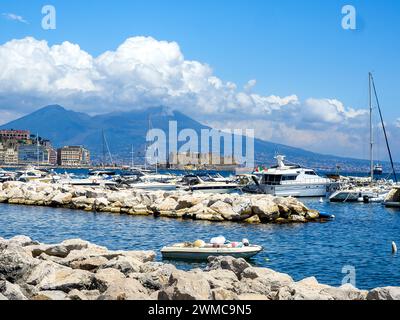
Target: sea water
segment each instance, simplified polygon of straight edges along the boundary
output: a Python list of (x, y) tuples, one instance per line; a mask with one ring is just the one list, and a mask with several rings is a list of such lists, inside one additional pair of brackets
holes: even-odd
[[(165, 245), (199, 239), (208, 240), (215, 236), (222, 235), (235, 242), (247, 237), (253, 243), (264, 246), (264, 251), (250, 261), (256, 266), (271, 268), (277, 271), (290, 274), (296, 281), (313, 275), (322, 283), (337, 286), (341, 285), (349, 270), (355, 270), (354, 279), (356, 286), (362, 289), (369, 289), (380, 286), (400, 286), (400, 255), (392, 255), (391, 248), (392, 240), (400, 244), (400, 211), (386, 208), (379, 204), (364, 204), (320, 203), (318, 199), (302, 199), (304, 203), (311, 208), (336, 216), (335, 220), (324, 223), (317, 223), (282, 225), (273, 225), (267, 224), (253, 225), (234, 223), (222, 223), (195, 221), (186, 221), (163, 218), (128, 216), (41, 207), (19, 206), (0, 204), (0, 237), (9, 238), (16, 235), (26, 235), (37, 241), (48, 243), (58, 243), (69, 238), (81, 238), (112, 249), (139, 250), (156, 250), (157, 259), (161, 261), (160, 249)], [(205, 263), (196, 263), (168, 261), (183, 269), (205, 267)]]

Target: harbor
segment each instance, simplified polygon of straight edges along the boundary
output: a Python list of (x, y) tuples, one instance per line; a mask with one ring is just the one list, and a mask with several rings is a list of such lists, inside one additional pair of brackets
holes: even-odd
[[(340, 1), (227, 1), (183, 2), (175, 0), (129, 1), (97, 1), (95, 5), (83, 1), (79, 6), (62, 0), (45, 5), (35, 0), (26, 6), (5, 0), (0, 19), (0, 106), (0, 304), (15, 300), (127, 301), (124, 305), (138, 317), (187, 319), (204, 317), (255, 318), (258, 312), (263, 317), (275, 301), (311, 300), (364, 301), (400, 299), (400, 138), (399, 93), (396, 80), (400, 70), (397, 35), (400, 31), (400, 1), (373, 1), (345, 4)], [(298, 309), (276, 305), (282, 317), (287, 309), (298, 313)]]

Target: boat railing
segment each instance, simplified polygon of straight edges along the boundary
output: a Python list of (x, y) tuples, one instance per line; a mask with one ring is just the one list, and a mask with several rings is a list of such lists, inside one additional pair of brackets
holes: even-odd
[(296, 180), (288, 181), (266, 182), (262, 182), (259, 184), (264, 185), (276, 186), (283, 185), (281, 186), (290, 185), (298, 185), (317, 184), (321, 184), (334, 183), (333, 181), (329, 179), (319, 178), (320, 179), (317, 178), (313, 179), (308, 179), (301, 181), (294, 181)]

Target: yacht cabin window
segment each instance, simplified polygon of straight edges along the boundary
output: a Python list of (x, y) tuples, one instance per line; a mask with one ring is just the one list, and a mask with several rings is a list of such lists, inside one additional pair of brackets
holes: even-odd
[(317, 174), (313, 171), (305, 171), (305, 174), (308, 175), (312, 175), (316, 176)]

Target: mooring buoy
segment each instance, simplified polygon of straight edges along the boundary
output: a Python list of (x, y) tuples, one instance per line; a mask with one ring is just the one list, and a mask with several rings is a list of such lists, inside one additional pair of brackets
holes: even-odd
[(397, 253), (397, 246), (395, 242), (393, 240), (392, 245), (392, 253), (395, 254)]

